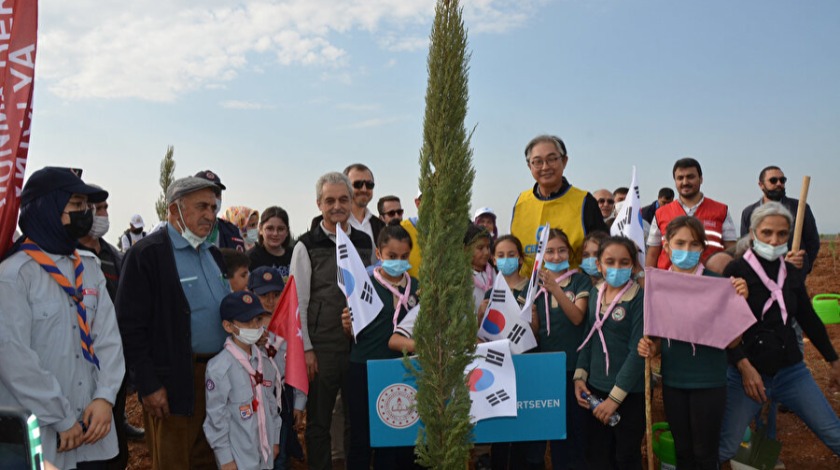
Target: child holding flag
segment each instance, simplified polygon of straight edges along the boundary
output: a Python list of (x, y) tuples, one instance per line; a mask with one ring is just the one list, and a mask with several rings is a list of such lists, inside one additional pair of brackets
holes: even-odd
[(464, 239), (464, 244), (466, 249), (471, 250), (472, 255), (471, 260), (473, 272), (474, 290), (473, 295), (477, 313), (480, 313), (485, 293), (491, 289), (495, 279), (493, 267), (490, 263), (491, 253), (491, 235), (485, 228), (472, 223), (469, 223)]
[(251, 292), (234, 292), (223, 298), (220, 307), (223, 328), (230, 335), (225, 342), (224, 349), (208, 362), (206, 373), (206, 416), (203, 427), (207, 440), (214, 452), (218, 464), (221, 469), (273, 469), (275, 456), (279, 453), (279, 439), (281, 419), (277, 411), (279, 407), (281, 378), (279, 372), (268, 364), (268, 359), (256, 344), (263, 334), (260, 315), (269, 314)]
[(539, 324), (538, 335), (539, 352), (551, 352), (562, 351), (566, 353), (567, 387), (566, 410), (568, 428), (567, 439), (563, 440), (550, 441), (552, 469), (583, 468), (583, 411), (576, 404), (573, 376), (578, 357), (577, 349), (584, 337), (584, 325), (592, 283), (588, 275), (575, 269), (569, 271), (569, 262), (571, 250), (568, 238), (562, 230), (551, 228), (545, 251), (543, 269), (539, 274), (542, 285), (536, 300), (537, 319)]
[[(583, 420), (586, 432), (585, 460), (589, 468), (598, 469), (616, 468), (623, 469), (641, 469), (641, 443), (645, 430), (645, 421), (643, 376), (644, 360), (634, 351), (643, 334), (643, 290), (632, 278), (632, 270), (638, 265), (637, 248), (632, 240), (622, 237), (609, 237), (602, 243), (598, 253), (597, 265), (605, 281), (591, 291), (589, 296), (597, 296), (594, 302), (590, 302), (586, 322), (588, 334), (579, 348), (579, 355), (574, 376), (575, 396), (580, 407), (590, 409), (589, 403), (582, 394), (604, 400)], [(615, 412), (620, 410), (620, 421), (610, 428), (607, 424)]]
[[(718, 469), (718, 444), (726, 399), (726, 376), (727, 362), (725, 350), (666, 338), (664, 344), (660, 338), (641, 338), (637, 348), (640, 357), (652, 357), (661, 352), (662, 356), (663, 398), (665, 412), (674, 440), (678, 468), (690, 469)], [(688, 216), (679, 216), (667, 225), (663, 248), (672, 262), (670, 270), (686, 274), (719, 277), (700, 264), (700, 256), (706, 246), (705, 230), (698, 219)], [(744, 278), (732, 278), (732, 284), (738, 294), (747, 297), (747, 286)]]
[[(397, 325), (418, 302), (418, 281), (407, 273), (410, 266), (408, 261), (412, 246), (410, 234), (398, 224), (383, 227), (377, 240), (376, 255), (381, 262), (371, 277), (376, 293), (384, 304), (377, 316), (361, 331), (356, 333), (356, 340), (350, 352), (350, 362), (347, 375), (347, 400), (352, 433), (347, 456), (347, 468), (369, 470), (371, 462), (370, 431), (367, 383), (367, 360), (399, 358), (400, 353), (389, 348), (389, 341)], [(414, 459), (412, 447), (390, 447), (375, 449), (376, 468), (410, 469)], [(341, 318), (344, 330), (348, 336), (352, 336), (352, 324), (349, 309), (345, 308)]]

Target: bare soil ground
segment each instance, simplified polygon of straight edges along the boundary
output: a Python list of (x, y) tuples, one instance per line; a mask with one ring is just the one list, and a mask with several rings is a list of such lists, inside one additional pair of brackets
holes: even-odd
[[(805, 425), (800, 419), (791, 413), (779, 413), (777, 422), (778, 438), (782, 444), (781, 460), (790, 470), (833, 470), (840, 469), (840, 457), (834, 455)], [(832, 259), (828, 241), (824, 241), (820, 253), (813, 270), (808, 278), (807, 285), (811, 295), (833, 292), (840, 293), (840, 280), (837, 275), (837, 264), (840, 264), (840, 259)], [(824, 391), (836, 414), (840, 414), (840, 393), (829, 390), (829, 367), (811, 343), (806, 341), (805, 350), (806, 362), (815, 378), (817, 383)], [(148, 451), (144, 442), (130, 442), (130, 451), (129, 470), (142, 470), (150, 468)], [(132, 424), (143, 427), (141, 407), (135, 396), (130, 396), (127, 405), (127, 417)], [(653, 422), (665, 421), (661, 398), (661, 387), (655, 391), (653, 407)], [(826, 326), (835, 348), (840, 349), (840, 324)], [(294, 462), (293, 469), (306, 469), (303, 462)]]

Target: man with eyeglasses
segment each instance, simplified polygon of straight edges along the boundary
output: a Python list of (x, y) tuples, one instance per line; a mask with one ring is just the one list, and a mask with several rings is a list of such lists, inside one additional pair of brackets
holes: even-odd
[(515, 204), (511, 224), (511, 233), (522, 241), (525, 251), (525, 257), (521, 271), (526, 276), (530, 275), (537, 249), (539, 227), (548, 222), (552, 228), (560, 228), (567, 234), (573, 253), (569, 261), (572, 269), (580, 264), (580, 255), (584, 237), (589, 233), (596, 230), (606, 231), (607, 227), (597, 202), (593, 196), (586, 191), (572, 186), (564, 176), (564, 171), (568, 161), (568, 156), (564, 142), (559, 137), (548, 135), (541, 135), (532, 139), (525, 148), (526, 163), (535, 181), (534, 187), (524, 191), (519, 195)]
[[(777, 166), (768, 166), (761, 170), (758, 183), (763, 195), (760, 200), (744, 209), (741, 216), (740, 231), (741, 236), (745, 236), (749, 233), (750, 219), (754, 210), (765, 203), (773, 201), (780, 202), (792, 213), (795, 222), (798, 210), (799, 200), (787, 197), (785, 187), (787, 180), (782, 170)], [(803, 265), (803, 269), (806, 274), (810, 273), (814, 261), (817, 257), (820, 247), (820, 239), (814, 216), (809, 205), (806, 204), (806, 211), (803, 223), (801, 247), (806, 253)], [(788, 247), (792, 247), (792, 236), (788, 241)]]
[(387, 225), (393, 220), (402, 221), (404, 212), (401, 206), (401, 202), (399, 197), (392, 195), (388, 195), (379, 199), (377, 206), (379, 216), (385, 225)]
[(617, 202), (612, 193), (606, 189), (600, 189), (592, 193), (597, 202), (600, 211), (606, 225), (610, 227), (615, 218), (615, 203)]

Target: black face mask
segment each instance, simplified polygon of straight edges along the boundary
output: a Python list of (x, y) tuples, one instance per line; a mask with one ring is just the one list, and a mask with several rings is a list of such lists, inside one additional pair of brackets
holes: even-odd
[(141, 228), (133, 229), (130, 230), (131, 233), (138, 235), (142, 233), (143, 230), (142, 226)]
[(766, 197), (772, 201), (779, 201), (786, 195), (785, 188), (774, 190), (765, 190), (764, 193)]
[(85, 236), (89, 233), (93, 223), (93, 211), (89, 209), (78, 211), (66, 212), (70, 219), (69, 225), (63, 225), (68, 235), (73, 239), (78, 239)]

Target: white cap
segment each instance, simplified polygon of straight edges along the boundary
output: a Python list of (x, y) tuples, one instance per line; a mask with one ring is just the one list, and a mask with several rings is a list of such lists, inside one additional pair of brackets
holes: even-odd
[(131, 226), (136, 229), (137, 228), (143, 228), (144, 226), (144, 222), (140, 214), (135, 214), (131, 217), (130, 222)]
[(491, 207), (483, 207), (478, 209), (475, 213), (473, 218), (474, 220), (483, 215), (487, 214), (492, 215), (495, 219), (496, 215)]

